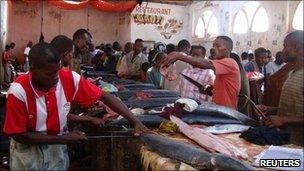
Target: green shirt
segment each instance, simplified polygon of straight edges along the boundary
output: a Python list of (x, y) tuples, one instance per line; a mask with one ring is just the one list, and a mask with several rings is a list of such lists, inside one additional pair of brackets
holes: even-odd
[(159, 70), (154, 67), (150, 67), (147, 72), (146, 74), (147, 80), (150, 83), (154, 84), (157, 88), (161, 88), (160, 81), (161, 83), (161, 77), (162, 77), (159, 71)]
[[(293, 116), (303, 116), (303, 68), (302, 68), (296, 71), (292, 71), (289, 75), (283, 86), (280, 98), (279, 105), (278, 114), (282, 116), (292, 115)], [(298, 144), (303, 144), (303, 125), (298, 124), (300, 125), (289, 125), (285, 126), (291, 131), (291, 143)]]

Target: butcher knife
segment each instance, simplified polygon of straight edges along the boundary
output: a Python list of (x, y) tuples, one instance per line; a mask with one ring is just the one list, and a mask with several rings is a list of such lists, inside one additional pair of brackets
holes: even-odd
[(210, 96), (214, 95), (213, 94), (212, 90), (214, 89), (207, 91), (207, 90), (206, 86), (205, 86), (201, 84), (189, 77), (181, 73), (179, 74), (182, 75), (184, 78), (195, 86), (198, 87), (199, 91), (201, 94), (205, 94)]

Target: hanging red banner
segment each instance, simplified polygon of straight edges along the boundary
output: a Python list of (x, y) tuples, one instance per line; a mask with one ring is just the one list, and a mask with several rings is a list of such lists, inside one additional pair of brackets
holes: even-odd
[(88, 4), (90, 0), (75, 1), (63, 0), (48, 0), (49, 3), (59, 8), (67, 10), (77, 10), (85, 8)]
[[(138, 3), (136, 0), (127, 1), (125, 2), (113, 3), (107, 2), (103, 0), (84, 0), (80, 1), (64, 0), (48, 0), (49, 3), (59, 8), (67, 10), (77, 10), (85, 8), (89, 3), (95, 8), (101, 11), (108, 12), (128, 12), (126, 11), (132, 12)], [(36, 3), (43, 0), (21, 0), (28, 3)]]
[(133, 10), (136, 6), (137, 5), (137, 1), (131, 1), (116, 3), (112, 3), (106, 2), (102, 0), (91, 0), (90, 2), (93, 7), (99, 10), (106, 12), (125, 12), (129, 11), (129, 12), (133, 11)]

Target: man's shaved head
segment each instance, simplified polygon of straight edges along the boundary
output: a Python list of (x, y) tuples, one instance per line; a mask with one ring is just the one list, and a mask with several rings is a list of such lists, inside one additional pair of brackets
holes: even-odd
[(285, 37), (283, 46), (284, 46), (283, 52), (283, 56), (284, 60), (288, 61), (299, 60), (303, 60), (303, 31), (295, 31), (290, 33)]
[(287, 35), (285, 39), (295, 43), (298, 44), (302, 45), (303, 47), (303, 37), (304, 39), (303, 35), (303, 31), (296, 31), (292, 32)]

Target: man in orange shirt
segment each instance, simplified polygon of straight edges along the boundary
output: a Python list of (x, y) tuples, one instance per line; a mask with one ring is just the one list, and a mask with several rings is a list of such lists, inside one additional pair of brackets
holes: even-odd
[(173, 63), (178, 60), (180, 60), (190, 64), (196, 67), (204, 69), (210, 69), (214, 70), (216, 76), (214, 84), (213, 97), (213, 102), (216, 104), (226, 106), (237, 110), (238, 97), (240, 89), (240, 79), (239, 68), (237, 64), (234, 60), (229, 57), (231, 52), (233, 48), (233, 41), (229, 37), (225, 36), (218, 36), (213, 43), (213, 47), (216, 55), (212, 61), (204, 59), (199, 59), (191, 57), (181, 53), (175, 52), (170, 53), (167, 58), (163, 61), (163, 65), (167, 66)]

